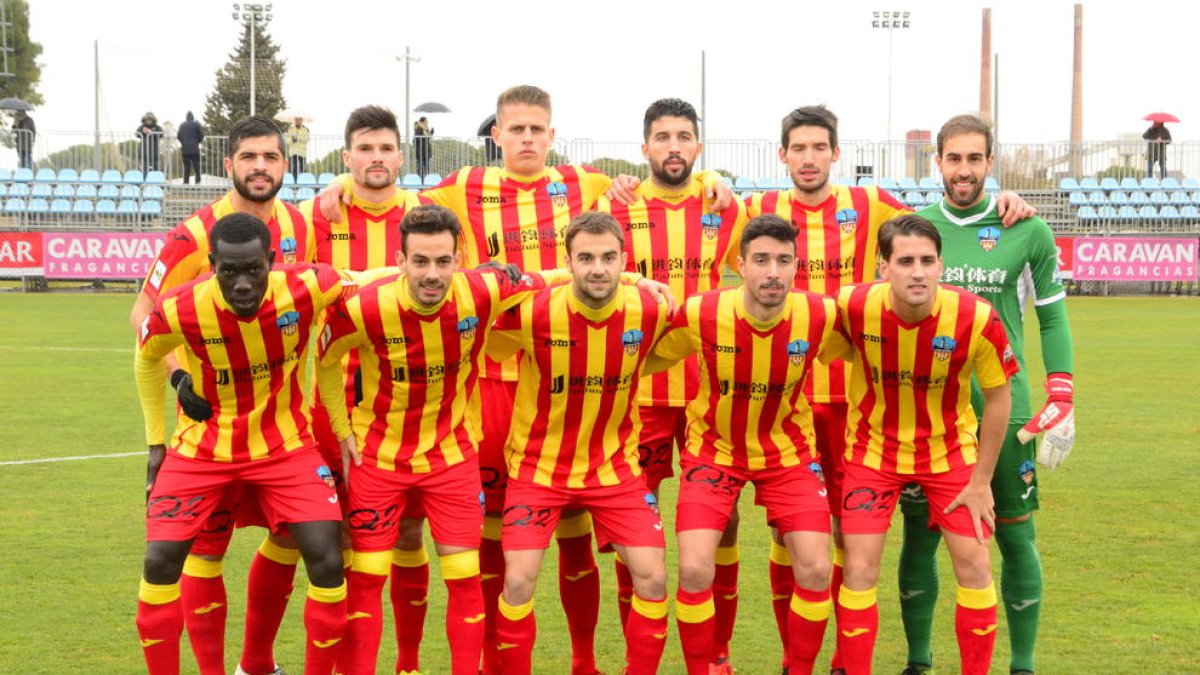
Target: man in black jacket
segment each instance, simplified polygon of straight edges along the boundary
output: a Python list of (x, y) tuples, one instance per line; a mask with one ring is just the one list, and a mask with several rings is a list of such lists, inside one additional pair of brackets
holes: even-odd
[(180, 125), (177, 135), (177, 139), (180, 143), (183, 163), (183, 184), (187, 183), (190, 174), (195, 173), (195, 183), (200, 184), (200, 144), (204, 138), (205, 134), (201, 125), (195, 121), (193, 113), (189, 110), (186, 115), (186, 121)]

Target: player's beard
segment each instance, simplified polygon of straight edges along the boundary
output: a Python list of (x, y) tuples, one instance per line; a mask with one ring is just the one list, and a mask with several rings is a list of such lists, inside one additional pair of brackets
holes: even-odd
[(802, 186), (795, 176), (792, 177), (794, 185), (799, 192), (805, 194), (817, 194), (824, 190), (829, 180), (829, 174), (825, 173), (815, 184)]
[[(761, 306), (767, 308), (775, 308), (780, 306), (787, 297), (788, 288), (786, 284), (781, 281), (770, 281), (759, 285), (753, 295), (756, 302)], [(765, 291), (777, 291), (773, 296), (769, 296)]]
[[(252, 202), (264, 203), (272, 200), (278, 192), (282, 186), (282, 182), (276, 180), (271, 176), (263, 171), (250, 174), (243, 178), (240, 177), (235, 174), (233, 177), (234, 188), (241, 197)], [(262, 175), (271, 181), (271, 185), (266, 190), (256, 192), (251, 190), (248, 185), (249, 180)]]
[(383, 189), (395, 183), (395, 175), (390, 170), (384, 169), (384, 173), (369, 171), (364, 172), (362, 183), (366, 188), (376, 190)]
[[(585, 278), (582, 284), (576, 284), (581, 295), (588, 299), (598, 307), (607, 304), (616, 295), (617, 289), (617, 285), (609, 275), (601, 276), (590, 276)], [(590, 282), (603, 280), (608, 283), (602, 290), (593, 290)]]
[(944, 179), (944, 193), (948, 201), (954, 206), (960, 208), (967, 208), (975, 205), (978, 201), (983, 190), (984, 186), (981, 182), (975, 181), (971, 190), (964, 199), (959, 197), (955, 186), (956, 180), (955, 178)]
[(651, 171), (656, 181), (662, 185), (677, 188), (686, 184), (691, 177), (692, 169), (695, 162), (689, 162), (681, 157), (679, 158), (684, 164), (683, 170), (678, 176), (672, 175), (666, 167), (666, 162), (650, 162)]

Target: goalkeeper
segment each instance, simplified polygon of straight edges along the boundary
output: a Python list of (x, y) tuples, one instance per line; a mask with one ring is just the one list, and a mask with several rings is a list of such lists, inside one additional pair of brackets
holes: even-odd
[[(936, 160), (944, 181), (944, 199), (918, 212), (936, 226), (943, 240), (944, 283), (955, 284), (990, 301), (1000, 316), (1021, 371), (1011, 380), (1012, 413), (992, 484), (996, 514), (995, 538), (1002, 557), (1001, 592), (1011, 645), (1010, 674), (1032, 673), (1043, 583), (1032, 514), (1038, 507), (1038, 483), (1035, 465), (1035, 436), (1043, 434), (1036, 452), (1036, 463), (1053, 470), (1068, 457), (1074, 441), (1073, 384), (1073, 348), (1064, 300), (1066, 296), (1057, 276), (1057, 251), (1050, 227), (1040, 218), (1028, 218), (1005, 230), (996, 211), (995, 197), (984, 192), (984, 182), (993, 165), (991, 129), (975, 116), (961, 115), (947, 121), (938, 134)], [(908, 486), (900, 499), (905, 521), (899, 575), (901, 604), (909, 651), (905, 675), (916, 675), (931, 669), (931, 628), (937, 593), (936, 552), (940, 534), (926, 527), (928, 507), (918, 486)], [(1023, 315), (1030, 300), (1037, 314), (1045, 369), (1047, 400), (1039, 412), (1034, 412), (1023, 351)], [(976, 385), (972, 400), (978, 411), (982, 406), (982, 398)]]

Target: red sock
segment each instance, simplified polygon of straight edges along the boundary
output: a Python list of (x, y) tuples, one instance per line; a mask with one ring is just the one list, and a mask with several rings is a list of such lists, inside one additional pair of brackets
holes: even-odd
[(878, 631), (879, 620), (875, 587), (862, 591), (854, 591), (842, 585), (836, 605), (837, 625), (837, 643), (847, 675), (868, 675), (871, 671), (874, 647)]
[(791, 559), (790, 554), (786, 548), (772, 541), (769, 557), (769, 579), (771, 591), (772, 605), (779, 635), (781, 640), (783, 657), (782, 662), (783, 667), (787, 667), (788, 643), (788, 627), (791, 597), (795, 582), (795, 576), (791, 567)]
[(187, 633), (201, 675), (225, 675), (224, 656), (224, 644), (227, 610), (227, 596), (222, 574), (222, 561), (210, 561), (189, 554), (186, 560), (180, 580), (181, 604)]
[(163, 585), (150, 584), (143, 579), (140, 584), (136, 617), (136, 625), (149, 675), (177, 675), (180, 671), (180, 642), (184, 621), (179, 584)]
[(700, 592), (690, 592), (678, 587), (676, 597), (676, 615), (681, 644), (688, 675), (707, 675), (712, 651), (712, 638), (715, 625), (714, 608), (711, 588)]
[(713, 661), (728, 657), (730, 643), (734, 629), (738, 605), (739, 549), (735, 546), (718, 548), (716, 554), (715, 574), (712, 588), (715, 614), (715, 624), (713, 642)]
[(509, 606), (501, 596), (498, 603), (497, 626), (497, 648), (499, 652), (499, 671), (507, 675), (528, 675), (531, 670), (532, 653), (537, 631), (532, 599), (526, 604), (515, 607)]
[[(829, 591), (831, 599), (837, 599), (842, 584), (844, 572), (844, 550), (834, 545), (832, 557), (832, 570)], [(830, 671), (844, 668), (841, 655), (836, 646), (836, 640), (830, 664)]]
[(304, 612), (304, 623), (306, 631), (305, 675), (329, 675), (334, 672), (334, 668), (341, 649), (340, 645), (347, 628), (347, 588), (344, 582), (335, 588), (324, 588), (310, 585)]
[(789, 675), (810, 675), (813, 671), (815, 660), (821, 648), (825, 630), (832, 607), (829, 590), (825, 589), (815, 591), (796, 585), (790, 605), (789, 628)]
[[(485, 616), (482, 592), (478, 572), (478, 560), (476, 552), (470, 551), (471, 562), (475, 572), (472, 576), (461, 578), (450, 578), (449, 574), (444, 574), (448, 591), (448, 603), (446, 617), (446, 628), (451, 657), (453, 675), (477, 675), (482, 649), (484, 628), (483, 621)], [(447, 567), (446, 558), (442, 558), (443, 571)]]
[[(599, 614), (599, 576), (592, 550), (592, 538), (590, 532), (583, 535), (557, 539), (559, 547), (559, 586), (560, 598), (566, 615), (572, 648), (572, 666), (571, 671), (573, 675), (588, 675), (597, 672), (594, 647), (595, 631)], [(587, 522), (590, 529), (590, 518)]]
[[(347, 618), (345, 634), (337, 659), (338, 673), (344, 675), (375, 675), (377, 664), (377, 657), (382, 634), (383, 622), (382, 589), (388, 577), (382, 575), (359, 570), (365, 566), (361, 564), (346, 572), (347, 598), (346, 606)], [(390, 556), (390, 552), (357, 552), (356, 557), (376, 555)], [(374, 569), (387, 568), (383, 565), (376, 565)]]
[(397, 647), (397, 656), (395, 672), (419, 671), (419, 650), (423, 635), (428, 603), (429, 562), (426, 551), (422, 548), (414, 551), (395, 550), (392, 554), (393, 560), (390, 571), (390, 596), (393, 609)]
[(614, 556), (615, 560), (614, 564), (617, 587), (617, 595), (620, 624), (623, 631), (627, 624), (634, 592), (631, 573), (618, 555)]
[(653, 675), (657, 673), (665, 647), (668, 630), (666, 597), (656, 600), (646, 600), (635, 594), (631, 602), (631, 609), (628, 622), (624, 629), (626, 644), (626, 675)]
[[(485, 518), (485, 536), (481, 541), (480, 558), (481, 585), (484, 601), (485, 620), (484, 635), (483, 666), (483, 675), (497, 675), (501, 673), (499, 662), (499, 653), (497, 649), (497, 633), (498, 601), (502, 591), (505, 573), (505, 563), (498, 535), (499, 531), (499, 519)], [(496, 538), (487, 538), (489, 525), (493, 520), (496, 524)]]
[(996, 594), (994, 584), (982, 589), (970, 589), (959, 586), (957, 592), (958, 601), (955, 617), (955, 628), (960, 651), (962, 670), (963, 675), (986, 675), (989, 671), (993, 655), (997, 622)]
[(296, 566), (301, 556), (298, 550), (279, 547), (267, 539), (260, 546), (252, 561), (247, 582), (247, 605), (241, 666), (247, 673), (269, 673), (275, 669), (273, 644), (284, 615), (293, 586)]

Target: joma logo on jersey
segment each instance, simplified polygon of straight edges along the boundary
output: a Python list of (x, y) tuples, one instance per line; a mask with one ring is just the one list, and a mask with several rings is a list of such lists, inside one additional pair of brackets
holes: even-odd
[(476, 316), (468, 316), (457, 323), (456, 327), (462, 339), (469, 340), (475, 336), (479, 321)]
[(947, 361), (954, 351), (957, 345), (956, 340), (949, 336), (934, 336), (932, 343), (935, 358), (941, 361)]
[(549, 347), (568, 347), (572, 348), (576, 346), (576, 342), (574, 340), (564, 339), (548, 339), (544, 341), (544, 346)]
[(499, 196), (482, 196), (476, 199), (476, 204), (502, 204), (507, 203), (507, 198)]
[(284, 335), (291, 336), (295, 335), (298, 330), (300, 320), (300, 316), (299, 312), (293, 311), (289, 311), (284, 313), (277, 318), (277, 326)]
[(737, 354), (741, 352), (739, 347), (731, 345), (712, 344), (711, 349), (714, 353)]
[(285, 263), (295, 263), (297, 258), (297, 240), (293, 237), (285, 237), (280, 240), (280, 250), (283, 255)]
[(555, 207), (563, 207), (567, 205), (568, 201), (568, 188), (564, 183), (557, 181), (548, 184), (545, 189)]
[(713, 239), (717, 237), (722, 223), (721, 215), (713, 213), (704, 213), (701, 218), (701, 225), (704, 236), (709, 239)]
[(349, 241), (358, 239), (354, 233), (330, 233), (326, 236), (328, 241)]
[(221, 336), (222, 337), (204, 338), (202, 340), (202, 344), (207, 345), (219, 345), (228, 343), (229, 341), (227, 337)]
[(632, 329), (625, 332), (622, 337), (622, 343), (625, 351), (628, 356), (635, 356), (639, 351), (643, 342), (644, 333), (640, 330)]
[(978, 238), (979, 245), (985, 252), (989, 252), (995, 248), (1001, 236), (1001, 232), (998, 228), (992, 227), (985, 227), (979, 231)]
[(846, 233), (852, 233), (856, 230), (857, 224), (858, 214), (855, 209), (843, 209), (836, 212), (835, 218), (841, 230)]
[(554, 394), (562, 394), (565, 390), (565, 377), (562, 375), (558, 375), (553, 378), (549, 389), (549, 393)]
[(402, 336), (395, 337), (385, 337), (383, 340), (384, 343), (390, 345), (401, 345), (405, 344), (410, 340), (406, 337)]
[(634, 222), (630, 222), (628, 228), (630, 231), (637, 230), (641, 230), (652, 229), (656, 226), (652, 222), (646, 221), (638, 221)]
[(791, 365), (796, 366), (802, 365), (810, 346), (808, 342), (801, 339), (791, 341), (787, 345), (787, 352), (789, 361)]
[(886, 339), (881, 336), (864, 333), (860, 333), (859, 338), (865, 342), (882, 344), (886, 343)]

